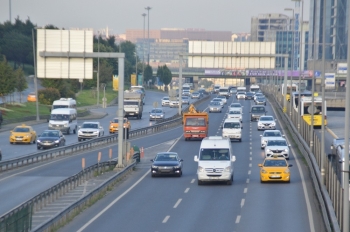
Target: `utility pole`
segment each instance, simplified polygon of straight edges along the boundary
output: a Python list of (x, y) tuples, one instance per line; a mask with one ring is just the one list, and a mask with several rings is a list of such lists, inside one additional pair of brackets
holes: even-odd
[(150, 48), (149, 33), (149, 12), (152, 8), (148, 6), (145, 8), (148, 12), (148, 64), (149, 66), (150, 56)]
[[(99, 105), (99, 54), (98, 57), (98, 62), (97, 77), (97, 90), (96, 88), (97, 92), (97, 108)], [(98, 30), (98, 32), (98, 55), (99, 53), (99, 42), (100, 34)]]
[(145, 41), (145, 16), (148, 15), (144, 13), (142, 14), (143, 18), (143, 40), (142, 44), (143, 56), (142, 63), (143, 61), (142, 66), (142, 87), (144, 84), (144, 63), (145, 63), (144, 59)]

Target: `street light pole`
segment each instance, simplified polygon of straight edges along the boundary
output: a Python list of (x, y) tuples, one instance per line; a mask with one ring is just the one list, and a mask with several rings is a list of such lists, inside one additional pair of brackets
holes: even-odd
[(9, 0), (9, 19), (10, 23), (12, 23), (12, 19), (10, 18), (12, 18), (11, 13), (11, 0)]
[(148, 15), (144, 13), (142, 14), (143, 18), (143, 40), (142, 44), (143, 56), (142, 63), (143, 61), (142, 66), (142, 85), (144, 85), (144, 63), (145, 63), (144, 59), (145, 41), (145, 16)]
[(148, 12), (148, 64), (149, 66), (150, 54), (150, 48), (149, 33), (149, 10), (153, 8), (150, 7), (148, 6), (145, 8)]
[[(97, 77), (97, 108), (99, 105), (99, 54), (98, 56), (98, 62)], [(100, 34), (98, 30), (98, 32), (98, 55), (99, 53), (99, 42)]]
[(323, 0), (323, 23), (322, 28), (323, 26), (322, 41), (322, 77), (321, 81), (322, 95), (322, 114), (321, 135), (321, 178), (322, 184), (325, 184), (325, 171), (324, 166), (325, 160), (325, 154), (324, 156), (325, 148), (324, 144), (325, 142), (325, 116), (324, 111), (325, 113), (325, 53), (326, 25), (326, 0)]
[[(292, 38), (292, 43), (291, 60), (291, 67), (290, 84), (290, 91), (289, 96), (290, 96), (289, 100), (290, 104), (290, 110), (289, 115), (291, 120), (292, 118), (292, 101), (293, 91), (292, 80), (293, 76), (294, 62), (294, 34), (295, 22), (295, 18), (294, 9), (290, 8), (286, 8), (283, 10), (288, 11), (292, 11), (293, 16), (292, 21), (293, 19)], [(287, 34), (288, 36), (288, 31)]]
[(314, 45), (313, 54), (313, 68), (312, 87), (312, 95), (311, 100), (312, 98), (311, 109), (311, 118), (310, 137), (310, 148), (313, 153), (313, 141), (314, 123), (314, 100), (315, 82), (315, 73), (316, 67), (315, 69), (316, 63), (316, 58), (318, 58), (318, 55), (316, 55), (317, 46), (316, 39), (316, 33), (315, 33), (317, 26), (316, 28), (317, 16), (317, 1), (315, 1), (315, 3), (314, 10), (315, 8), (314, 15), (314, 20), (315, 18), (313, 25), (313, 41)]

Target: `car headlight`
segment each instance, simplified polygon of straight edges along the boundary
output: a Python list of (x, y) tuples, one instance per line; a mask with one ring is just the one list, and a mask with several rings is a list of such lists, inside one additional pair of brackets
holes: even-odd
[(285, 169), (287, 170), (284, 170), (285, 175), (286, 174), (290, 173), (289, 169)]
[(200, 133), (205, 133), (205, 131), (200, 131)]
[(32, 136), (30, 134), (26, 134), (26, 135), (24, 136), (28, 138)]
[(263, 124), (262, 123), (258, 123), (258, 126), (263, 126)]
[(158, 166), (152, 165), (153, 170), (154, 169), (158, 169)]
[(174, 166), (174, 169), (179, 169), (181, 167), (179, 166)]
[(288, 149), (284, 149), (284, 152), (289, 152), (289, 150)]
[(272, 124), (271, 122), (271, 126), (275, 126), (277, 124), (273, 122)]
[(224, 172), (231, 172), (231, 166), (227, 166), (226, 168), (225, 166)]
[(198, 167), (198, 172), (204, 172), (205, 170), (203, 167), (199, 166)]
[(111, 125), (110, 128), (113, 128), (113, 125)]
[(53, 141), (56, 143), (57, 143), (61, 142), (58, 140)]
[(79, 129), (78, 134), (82, 134), (82, 130), (81, 132)]
[(160, 117), (164, 117), (163, 113), (162, 115), (161, 113)]
[(190, 133), (192, 131), (185, 131), (186, 133)]
[(41, 140), (37, 140), (38, 143), (41, 143)]
[(99, 132), (98, 131), (94, 131), (93, 134), (98, 134)]
[(53, 124), (49, 123), (49, 127), (52, 127), (52, 125)]
[(270, 149), (266, 149), (266, 152), (272, 152), (272, 150)]
[(65, 123), (64, 126), (67, 127), (70, 125), (67, 123)]
[(266, 170), (262, 169), (261, 168), (261, 173), (265, 173), (264, 174), (268, 173)]

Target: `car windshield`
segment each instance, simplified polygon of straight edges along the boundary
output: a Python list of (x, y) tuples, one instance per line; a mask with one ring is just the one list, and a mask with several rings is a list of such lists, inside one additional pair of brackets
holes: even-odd
[(265, 97), (257, 97), (257, 100), (260, 101), (265, 101)]
[(80, 127), (83, 128), (92, 128), (97, 129), (98, 128), (98, 124), (92, 123), (85, 123)]
[(218, 98), (215, 98), (211, 101), (219, 102), (223, 101), (222, 100)]
[(234, 103), (229, 106), (232, 108), (237, 108), (241, 107), (241, 105), (236, 103)]
[(240, 111), (229, 111), (229, 114), (241, 114)]
[(287, 145), (286, 141), (280, 140), (270, 140), (267, 142), (267, 146), (287, 146)]
[(184, 125), (189, 126), (205, 126), (205, 119), (203, 118), (187, 118), (186, 120), (186, 124)]
[(162, 110), (160, 109), (154, 109), (150, 112), (155, 113), (162, 113)]
[(44, 131), (41, 136), (42, 137), (59, 137), (59, 133), (56, 131)]
[(240, 128), (240, 124), (237, 122), (226, 122), (225, 124), (224, 122), (224, 127), (223, 128), (231, 129), (235, 128), (236, 129)]
[(62, 121), (68, 121), (69, 119), (69, 115), (59, 114), (51, 114), (50, 118), (51, 120)]
[(263, 138), (264, 137), (281, 137), (281, 133), (279, 132), (264, 132)]
[(137, 106), (140, 104), (136, 101), (124, 101), (124, 105), (129, 106)]
[(200, 150), (200, 160), (208, 160), (206, 161), (215, 160), (230, 160), (229, 151), (228, 149), (216, 149), (206, 148)]
[(217, 106), (221, 104), (218, 102), (211, 102), (210, 105), (213, 106)]
[(169, 100), (169, 97), (164, 97), (163, 100)]
[(251, 92), (249, 92), (245, 94), (248, 95), (252, 96), (255, 95)]
[(67, 105), (53, 105), (52, 108), (53, 109), (65, 108), (69, 108), (69, 106)]
[(164, 153), (160, 153), (162, 154), (157, 154), (157, 155), (154, 160), (155, 161), (178, 161), (178, 155), (174, 154)]
[(245, 92), (238, 92), (238, 94), (245, 94)]
[(267, 167), (273, 167), (277, 166), (282, 167), (286, 167), (287, 165), (286, 161), (284, 160), (265, 160), (264, 165), (262, 166)]
[(253, 107), (252, 110), (252, 112), (264, 112), (265, 110), (265, 108), (263, 107)]
[(23, 127), (16, 127), (14, 130), (14, 132), (28, 132), (31, 130), (29, 128)]
[[(118, 123), (118, 118), (114, 118), (113, 121), (113, 123)], [(124, 118), (123, 121), (125, 123), (128, 121)]]
[[(274, 120), (273, 117), (260, 117), (260, 121), (273, 121)], [(274, 129), (275, 129), (275, 128), (274, 127)]]

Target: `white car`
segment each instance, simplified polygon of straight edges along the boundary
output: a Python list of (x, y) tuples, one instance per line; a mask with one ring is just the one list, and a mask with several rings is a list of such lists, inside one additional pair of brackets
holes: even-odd
[(289, 148), (290, 146), (284, 138), (271, 138), (267, 140), (267, 143), (265, 147), (265, 157), (269, 157), (273, 155), (275, 155), (289, 159)]
[(276, 129), (276, 118), (275, 120), (273, 116), (261, 116), (258, 121), (257, 126), (257, 130), (260, 131), (258, 130), (272, 129), (272, 130)]
[(104, 135), (104, 130), (102, 126), (101, 126), (99, 122), (84, 122), (80, 127), (79, 125), (78, 136), (78, 141), (100, 137)]
[(162, 98), (162, 103), (161, 101), (162, 106), (169, 106), (170, 102), (170, 101), (169, 97), (166, 96)]
[(254, 97), (254, 101), (256, 101), (257, 97), (263, 97), (264, 96), (263, 93), (259, 92), (255, 93)]
[(224, 103), (221, 98), (215, 98), (211, 101), (214, 102), (219, 102), (223, 109), (224, 106)]
[(242, 121), (242, 114), (243, 114), (240, 109), (241, 108), (235, 108), (237, 109), (233, 109), (228, 112), (227, 117), (228, 118), (238, 119), (241, 123)]
[(281, 138), (285, 136), (279, 131), (281, 130), (265, 130), (263, 134), (259, 136), (261, 136), (261, 149), (264, 149), (266, 145), (268, 139)]
[(222, 99), (222, 100), (224, 103), (225, 105), (227, 102), (227, 100), (225, 96), (221, 95), (220, 95), (215, 98), (218, 98)]
[(179, 100), (170, 100), (169, 104), (170, 108), (179, 107)]
[(231, 105), (229, 107), (229, 111), (234, 110), (240, 109), (241, 113), (243, 109), (243, 106), (239, 103), (231, 103)]
[(246, 95), (246, 92), (240, 91), (238, 93), (237, 91), (236, 98), (239, 99), (245, 99)]

